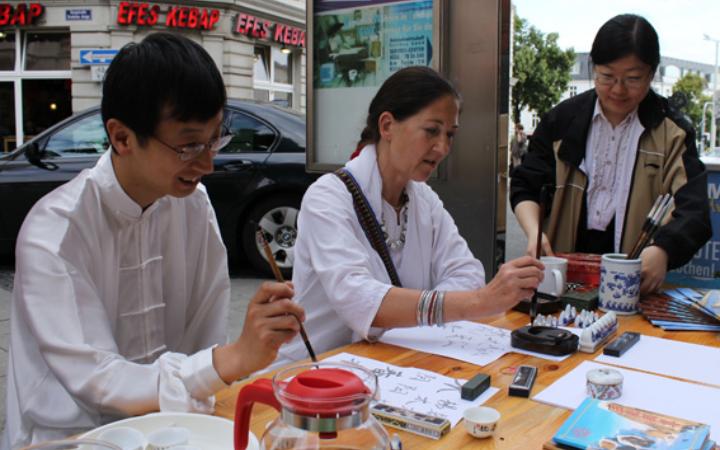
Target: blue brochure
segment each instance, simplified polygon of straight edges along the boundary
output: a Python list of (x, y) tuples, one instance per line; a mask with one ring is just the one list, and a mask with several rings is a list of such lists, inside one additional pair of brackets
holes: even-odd
[(573, 448), (596, 450), (615, 448), (628, 448), (650, 450), (702, 450), (707, 448), (710, 429), (708, 425), (630, 407), (611, 402), (597, 400), (588, 397), (563, 424), (553, 439), (556, 443)]

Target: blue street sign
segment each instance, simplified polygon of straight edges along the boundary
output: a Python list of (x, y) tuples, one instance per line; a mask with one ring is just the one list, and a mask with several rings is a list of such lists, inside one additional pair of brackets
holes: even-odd
[(79, 61), (80, 59), (80, 64), (90, 65), (99, 64), (109, 64), (117, 53), (118, 53), (118, 49), (86, 49), (84, 50), (80, 50)]
[(66, 21), (88, 21), (92, 20), (92, 9), (67, 9), (65, 12)]

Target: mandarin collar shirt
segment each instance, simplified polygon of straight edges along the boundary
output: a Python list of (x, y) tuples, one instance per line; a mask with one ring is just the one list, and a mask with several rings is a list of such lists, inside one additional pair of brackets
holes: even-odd
[[(296, 241), (293, 279), (296, 300), (306, 309), (305, 327), (316, 354), (362, 339), (374, 341), (385, 331), (371, 325), (386, 294), (393, 287), (382, 261), (367, 239), (355, 213), (352, 198), (344, 183), (335, 174), (326, 174), (315, 182), (304, 195), (298, 219), (298, 236)], [(406, 238), (403, 248), (390, 251), (403, 287), (413, 289), (435, 289), (448, 291), (477, 289), (485, 285), (484, 269), (481, 262), (474, 257), (436, 193), (424, 182), (410, 181), (405, 189), (408, 196)], [(377, 154), (373, 144), (362, 149), (359, 156), (346, 164), (346, 169), (350, 171), (360, 186), (380, 223), (384, 206), (382, 196), (382, 180), (377, 163)], [(280, 348), (280, 355), (273, 367), (307, 358), (308, 354), (301, 340), (297, 338)], [(395, 211), (386, 210), (390, 234), (393, 238), (401, 232), (403, 217), (399, 225), (394, 219)]]
[(588, 175), (587, 200), (587, 228), (601, 231), (606, 229), (610, 222), (614, 217), (614, 243), (615, 251), (619, 251), (620, 243), (631, 185), (639, 141), (645, 129), (641, 123), (636, 110), (632, 112), (619, 124), (615, 127), (608, 121), (602, 110), (599, 100), (596, 101), (587, 141), (585, 157), (579, 168)]
[(16, 269), (11, 310), (11, 331), (7, 385), (7, 424), (1, 447), (7, 449), (72, 435), (124, 417), (158, 411), (213, 412), (215, 392), (225, 386), (212, 366), (212, 347), (224, 343), (230, 289), (225, 250), (212, 207), (202, 185), (186, 198), (163, 197), (144, 210), (123, 191), (115, 175), (110, 150), (92, 167), (41, 199), (31, 210), (19, 233), (16, 255)]

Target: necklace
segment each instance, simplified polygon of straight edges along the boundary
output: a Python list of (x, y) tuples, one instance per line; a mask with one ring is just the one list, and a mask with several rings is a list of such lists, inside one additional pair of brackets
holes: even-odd
[(392, 250), (403, 249), (406, 239), (408, 216), (408, 204), (409, 198), (404, 191), (401, 197), (401, 205), (397, 207), (392, 206), (400, 218), (400, 223), (401, 227), (399, 236), (395, 239), (391, 238), (388, 233), (386, 225), (384, 212), (381, 212), (381, 229), (387, 246)]

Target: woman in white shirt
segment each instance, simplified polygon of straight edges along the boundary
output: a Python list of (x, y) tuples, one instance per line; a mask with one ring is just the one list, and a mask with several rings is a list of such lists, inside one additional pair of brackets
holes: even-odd
[[(299, 215), (293, 280), (297, 301), (306, 309), (306, 328), (315, 349), (321, 352), (361, 339), (375, 340), (385, 329), (475, 319), (503, 312), (531, 295), (542, 278), (542, 264), (534, 258), (524, 257), (503, 265), (495, 278), (486, 285), (483, 266), (472, 254), (437, 195), (425, 182), (436, 167), (448, 154), (459, 125), (460, 97), (451, 84), (436, 72), (426, 67), (411, 67), (400, 70), (387, 79), (370, 104), (366, 127), (362, 134), (359, 155), (345, 165), (345, 169), (359, 185), (385, 235), (384, 239), (402, 287), (393, 284), (385, 266), (360, 225), (349, 190), (336, 174), (325, 174), (309, 188), (303, 199)], [(280, 349), (281, 362), (307, 358), (301, 342), (296, 340)]]
[(630, 252), (642, 231), (642, 225), (658, 195), (669, 193), (675, 198), (672, 218), (660, 228), (651, 245), (642, 250), (641, 292), (652, 292), (661, 286), (667, 270), (684, 265), (712, 235), (707, 197), (707, 175), (695, 147), (695, 134), (691, 124), (662, 97), (651, 90), (651, 83), (661, 59), (657, 33), (647, 20), (637, 15), (626, 14), (613, 17), (601, 27), (595, 38), (590, 55), (595, 84), (593, 89), (564, 101), (545, 115), (530, 139), (529, 152), (521, 165), (512, 174), (511, 203), (518, 220), (528, 236), (528, 254), (533, 254), (538, 231), (539, 191), (544, 184), (554, 185), (554, 196), (542, 240), (544, 253), (576, 251), (591, 253)]

